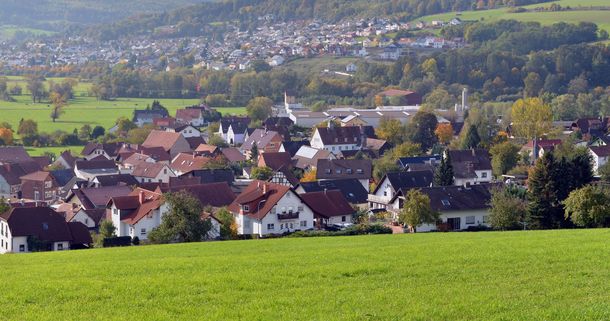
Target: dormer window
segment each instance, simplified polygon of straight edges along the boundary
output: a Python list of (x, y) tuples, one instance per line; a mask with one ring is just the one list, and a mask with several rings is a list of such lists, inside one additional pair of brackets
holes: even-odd
[(335, 170), (336, 174), (341, 174), (342, 170), (341, 172), (341, 169), (337, 169)]
[(243, 205), (242, 208), (244, 212), (249, 212), (249, 205)]
[(450, 206), (450, 204), (449, 200), (445, 199), (444, 199), (442, 200), (441, 201), (443, 206)]
[(348, 174), (352, 174), (352, 169), (346, 169), (346, 173)]
[(331, 174), (332, 172), (332, 170), (330, 169), (326, 169), (325, 172), (327, 174)]
[(363, 174), (363, 169), (357, 169), (357, 173), (359, 174)]

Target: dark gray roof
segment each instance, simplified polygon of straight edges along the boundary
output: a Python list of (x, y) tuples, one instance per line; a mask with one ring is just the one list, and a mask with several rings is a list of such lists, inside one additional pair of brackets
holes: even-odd
[[(420, 189), (420, 191), (429, 197), (431, 206), (433, 210), (441, 212), (475, 210), (487, 209), (491, 206), (489, 204), (491, 197), (491, 188), (497, 184), (478, 184), (467, 187), (461, 186), (429, 187)], [(394, 197), (395, 198), (406, 194), (408, 190), (403, 190)]]
[(64, 186), (69, 182), (70, 182), (75, 175), (72, 169), (62, 169), (60, 170), (54, 170), (50, 172), (51, 174), (55, 179), (59, 186)]
[(453, 169), (454, 175), (457, 178), (470, 178), (477, 177), (475, 171), (480, 170), (492, 170), (490, 154), (487, 150), (479, 149), (473, 149), (471, 150), (454, 150), (448, 151)]
[(370, 179), (372, 176), (372, 161), (368, 159), (361, 160), (349, 159), (319, 159), (316, 167), (317, 167), (316, 177), (319, 179), (344, 179), (348, 178), (363, 179)]
[[(432, 185), (434, 174), (431, 170), (425, 170), (423, 171), (397, 172), (386, 173), (386, 177), (396, 192), (397, 191), (403, 189), (409, 189), (416, 188), (429, 187)], [(375, 192), (382, 186), (379, 184), (376, 189)], [(384, 182), (383, 178), (381, 181)]]
[(317, 192), (327, 190), (339, 190), (350, 203), (355, 204), (367, 203), (368, 192), (359, 182), (357, 179), (337, 179), (335, 180), (329, 180), (313, 182), (302, 182), (300, 185), (306, 193), (313, 192)]

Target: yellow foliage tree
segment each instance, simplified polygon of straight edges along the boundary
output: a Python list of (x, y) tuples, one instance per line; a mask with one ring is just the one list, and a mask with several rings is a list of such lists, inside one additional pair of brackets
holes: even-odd
[(453, 137), (453, 128), (451, 124), (452, 123), (440, 123), (439, 125), (438, 123), (436, 130), (435, 129), (435, 134), (438, 138), (440, 143), (445, 144), (445, 145), (449, 143)]
[(10, 129), (4, 128), (0, 128), (0, 139), (4, 144), (5, 145), (12, 145), (13, 143), (13, 131)]
[(316, 175), (317, 177), (317, 171), (315, 168), (304, 173), (303, 178), (302, 176), (301, 182), (313, 182), (317, 181)]
[(513, 104), (511, 112), (511, 117), (513, 122), (512, 129), (515, 137), (524, 138), (529, 140), (540, 137), (551, 130), (552, 120), (552, 114), (551, 107), (543, 102), (542, 99), (536, 97), (532, 98), (520, 99)]

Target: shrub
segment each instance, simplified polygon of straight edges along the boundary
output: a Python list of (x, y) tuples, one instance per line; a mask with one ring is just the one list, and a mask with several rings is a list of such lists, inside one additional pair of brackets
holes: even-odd
[(140, 237), (134, 236), (131, 241), (132, 244), (137, 246), (138, 244), (139, 246), (140, 242), (139, 238)]

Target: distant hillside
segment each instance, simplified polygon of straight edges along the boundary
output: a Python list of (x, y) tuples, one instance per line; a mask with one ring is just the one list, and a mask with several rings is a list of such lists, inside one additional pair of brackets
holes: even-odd
[[(329, 22), (335, 22), (345, 18), (372, 17), (382, 17), (395, 18), (405, 21), (426, 15), (446, 12), (470, 10), (482, 0), (347, 0), (223, 0), (199, 4), (174, 10), (161, 14), (152, 14), (133, 19), (125, 20), (111, 25), (98, 27), (90, 30), (91, 34), (104, 38), (114, 38), (121, 35), (137, 33), (150, 33), (155, 27), (170, 26), (179, 26), (180, 32), (176, 35), (196, 35), (203, 32), (209, 24), (230, 21), (238, 21), (245, 27), (255, 25), (259, 18), (265, 16), (281, 21), (308, 19), (318, 19)], [(549, 0), (495, 0), (496, 5), (524, 5), (545, 2)]]
[(59, 31), (72, 24), (94, 24), (114, 22), (134, 15), (161, 12), (203, 2), (204, 0), (86, 0), (2, 0), (0, 6), (0, 26), (13, 26), (21, 28), (30, 28), (51, 31)]

